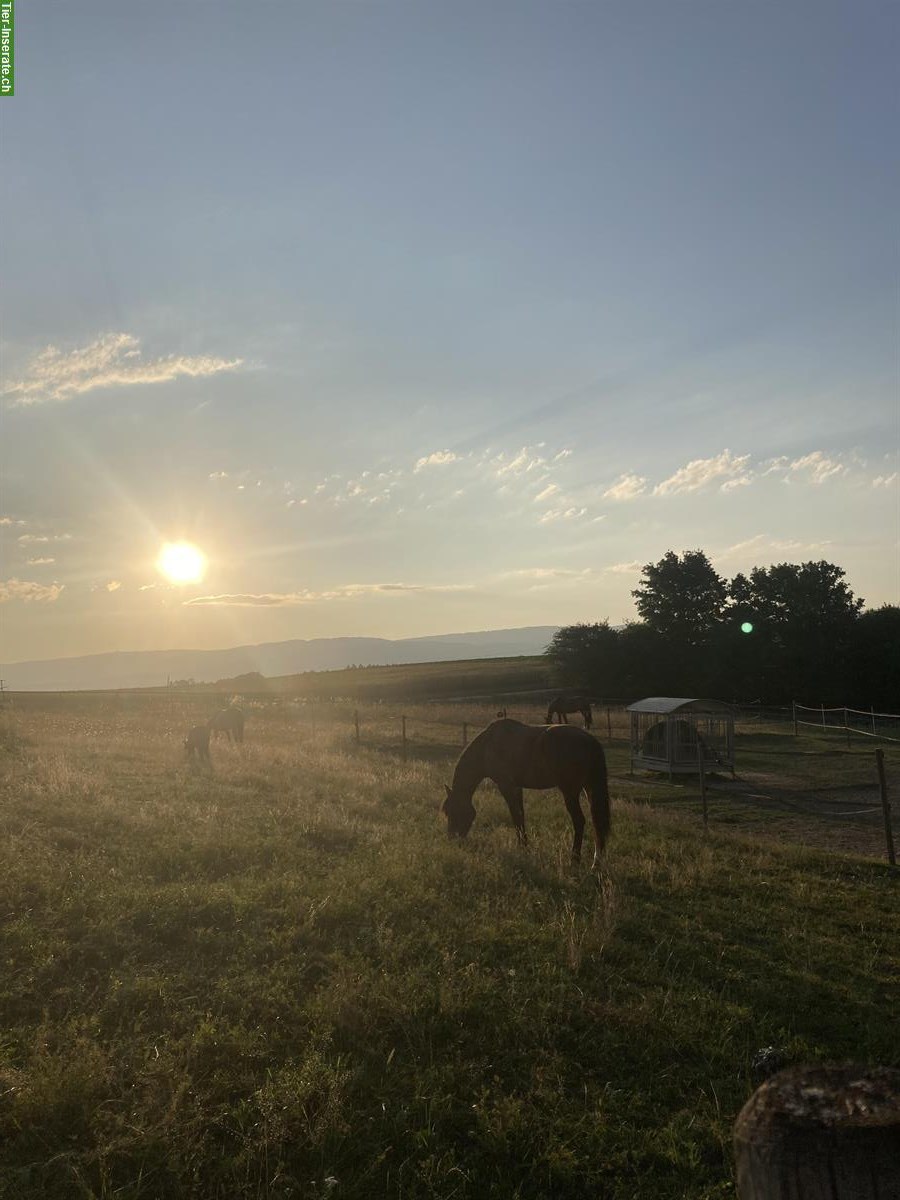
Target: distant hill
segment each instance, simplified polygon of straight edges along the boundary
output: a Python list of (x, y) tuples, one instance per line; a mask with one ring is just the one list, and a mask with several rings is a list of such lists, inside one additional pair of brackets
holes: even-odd
[(552, 689), (553, 673), (549, 660), (542, 655), (443, 661), (348, 668), (271, 678), (255, 675), (246, 675), (204, 686), (198, 690), (237, 694), (247, 697), (286, 694), (314, 699), (350, 699), (360, 701), (409, 701), (473, 699), (479, 697), (501, 700), (528, 697), (542, 698)]
[(167, 679), (213, 682), (255, 672), (270, 677), (353, 667), (531, 656), (542, 653), (558, 628), (554, 625), (429, 636), (411, 639), (356, 638), (302, 639), (217, 650), (181, 650), (118, 652), (69, 658), (3, 664), (0, 673), (11, 691), (60, 691), (152, 687), (165, 686)]

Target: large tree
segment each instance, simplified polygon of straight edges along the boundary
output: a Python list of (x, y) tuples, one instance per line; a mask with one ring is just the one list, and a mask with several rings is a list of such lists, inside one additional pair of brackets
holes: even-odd
[(879, 710), (900, 713), (900, 606), (885, 605), (861, 614), (854, 628), (851, 641), (851, 687), (845, 702), (857, 708), (874, 707)]
[(621, 688), (621, 669), (622, 661), (620, 634), (605, 621), (591, 624), (581, 623), (559, 629), (554, 635), (546, 653), (554, 666), (554, 677), (558, 683), (570, 687), (583, 688), (596, 696), (619, 697)]
[(657, 563), (644, 566), (640, 585), (632, 592), (638, 613), (649, 629), (686, 647), (705, 644), (721, 620), (728, 594), (727, 582), (717, 574), (705, 553), (700, 550), (686, 550), (681, 557), (671, 550)]
[(784, 563), (753, 569), (748, 576), (739, 573), (731, 582), (730, 591), (735, 607), (754, 625), (752, 636), (756, 657), (772, 687), (776, 688), (781, 700), (797, 699), (807, 703), (845, 703), (850, 680), (850, 658), (853, 632), (864, 600), (855, 597), (845, 582), (843, 568), (823, 560), (798, 564)]

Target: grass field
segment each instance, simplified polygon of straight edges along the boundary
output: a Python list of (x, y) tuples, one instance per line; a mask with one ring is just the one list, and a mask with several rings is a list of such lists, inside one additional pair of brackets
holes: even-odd
[[(448, 843), (437, 809), (461, 742), (461, 722), (487, 720), (489, 707), (408, 706), (408, 760), (399, 760), (399, 709), (380, 704), (362, 712), (362, 744), (354, 744), (350, 708), (313, 713), (289, 706), (251, 711), (243, 747), (213, 746), (213, 770), (183, 762), (179, 736), (202, 714), (196, 703), (95, 698), (22, 702), (0, 719), (0, 922), (0, 1194), (18, 1197), (405, 1197), (691, 1198), (732, 1196), (730, 1136), (735, 1115), (753, 1088), (749, 1067), (755, 1050), (775, 1044), (788, 1061), (848, 1059), (900, 1066), (895, 1017), (900, 1001), (900, 879), (876, 858), (810, 849), (764, 836), (765, 804), (715, 795), (710, 834), (702, 836), (694, 785), (628, 781), (624, 745), (610, 745), (614, 829), (601, 878), (568, 864), (569, 823), (555, 792), (527, 798), (531, 847), (516, 848), (504, 802), (488, 787), (475, 798), (480, 814), (466, 843)], [(778, 732), (760, 730), (744, 741), (746, 772), (823, 788), (868, 778), (871, 752), (802, 740), (789, 755)]]

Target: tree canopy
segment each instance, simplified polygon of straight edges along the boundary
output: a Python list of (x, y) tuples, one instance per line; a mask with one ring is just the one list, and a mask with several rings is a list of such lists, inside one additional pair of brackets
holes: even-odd
[(776, 703), (801, 702), (897, 708), (900, 697), (900, 609), (893, 606), (863, 613), (864, 601), (854, 595), (840, 566), (823, 560), (757, 567), (728, 581), (719, 575), (702, 549), (667, 552), (659, 562), (645, 565), (639, 585), (632, 593), (641, 620), (616, 631), (604, 621), (559, 629), (548, 650), (559, 684), (587, 689), (596, 696), (631, 698), (652, 694), (701, 695)]
[(703, 550), (686, 550), (681, 557), (671, 550), (657, 563), (644, 565), (642, 582), (632, 593), (638, 613), (648, 628), (666, 637), (678, 639), (690, 645), (702, 644), (721, 619), (728, 595), (728, 585), (716, 572)]

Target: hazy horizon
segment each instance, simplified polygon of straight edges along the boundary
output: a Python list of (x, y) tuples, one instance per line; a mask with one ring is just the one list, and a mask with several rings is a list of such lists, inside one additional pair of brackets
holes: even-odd
[(455, 640), (463, 641), (468, 638), (482, 636), (486, 634), (513, 634), (529, 632), (538, 629), (557, 629), (552, 625), (536, 625), (490, 630), (467, 630), (416, 635), (411, 637), (385, 638), (380, 635), (358, 634), (336, 635), (323, 638), (290, 638), (277, 642), (262, 641), (210, 647), (182, 646), (162, 646), (149, 650), (137, 650), (129, 649), (93, 652), (83, 654), (43, 657), (0, 662), (0, 666), (7, 668), (33, 663), (64, 661), (71, 658), (92, 658), (107, 655), (202, 653), (206, 654), (225, 653), (236, 650), (297, 642), (350, 641), (384, 641), (389, 642)]
[[(245, 5), (159, 2), (150, 8), (87, 0), (76, 11), (36, 0), (18, 15), (16, 96), (3, 99), (0, 481), (0, 660), (17, 662), (127, 650), (204, 649), (336, 636), (399, 637), (631, 618), (640, 568), (671, 550), (703, 549), (723, 576), (780, 561), (832, 560), (870, 608), (900, 601), (900, 382), (897, 224), (900, 8), (879, 2), (746, 6), (535, 2), (455, 5), (270, 3), (247, 17)], [(204, 557), (158, 563), (164, 545), (192, 543)]]

